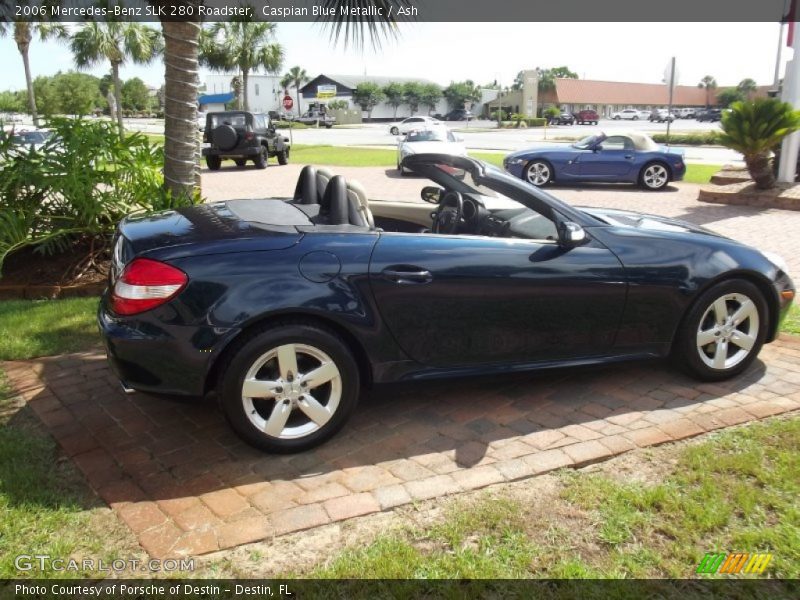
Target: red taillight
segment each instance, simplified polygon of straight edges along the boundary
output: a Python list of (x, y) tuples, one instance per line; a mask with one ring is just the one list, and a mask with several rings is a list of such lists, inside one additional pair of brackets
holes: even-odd
[(167, 302), (178, 294), (185, 286), (188, 281), (186, 274), (174, 267), (158, 261), (142, 258), (137, 258), (127, 265), (114, 285), (111, 295), (111, 309), (118, 315), (132, 315), (152, 309)]

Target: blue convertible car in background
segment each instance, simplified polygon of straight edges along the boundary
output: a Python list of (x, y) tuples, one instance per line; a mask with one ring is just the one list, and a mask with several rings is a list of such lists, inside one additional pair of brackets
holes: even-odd
[(400, 165), (436, 183), (421, 190), (422, 202), (369, 202), (360, 185), (310, 166), (303, 168), (294, 197), (220, 201), (123, 220), (115, 237), (109, 289), (100, 303), (98, 318), (112, 367), (127, 389), (198, 397), (215, 390), (229, 423), (248, 442), (267, 451), (289, 452), (307, 449), (334, 435), (354, 410), (362, 388), (373, 383), (516, 371), (671, 356), (692, 375), (705, 380), (721, 380), (741, 373), (756, 358), (762, 345), (773, 340), (795, 294), (783, 260), (686, 222), (616, 210), (578, 209), (477, 159), (439, 154), (421, 154), (406, 157)]
[(647, 135), (636, 133), (607, 136), (603, 133), (587, 137), (571, 145), (550, 144), (515, 152), (505, 157), (504, 168), (512, 174), (536, 186), (543, 186), (554, 181), (561, 183), (596, 182), (617, 182), (638, 184), (649, 190), (661, 190), (671, 181), (680, 181), (686, 173), (683, 150), (659, 146)]

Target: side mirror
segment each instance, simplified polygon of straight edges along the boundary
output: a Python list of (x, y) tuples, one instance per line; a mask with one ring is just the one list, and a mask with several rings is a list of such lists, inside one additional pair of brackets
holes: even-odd
[(421, 191), (421, 197), (423, 201), (433, 204), (439, 204), (442, 189), (434, 186), (424, 186)]
[(574, 247), (583, 243), (587, 238), (586, 233), (583, 227), (575, 222), (566, 221), (559, 224), (559, 240), (562, 245), (568, 247)]

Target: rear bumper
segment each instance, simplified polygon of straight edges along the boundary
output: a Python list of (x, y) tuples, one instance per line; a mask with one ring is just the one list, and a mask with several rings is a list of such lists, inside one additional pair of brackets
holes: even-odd
[(105, 297), (101, 301), (97, 316), (97, 321), (106, 350), (110, 367), (126, 388), (158, 394), (193, 396), (201, 396), (205, 394), (208, 373), (220, 351), (238, 330), (170, 324), (170, 319), (157, 318), (160, 310), (162, 316), (174, 316), (174, 312), (168, 305), (131, 317), (118, 317), (109, 312)]
[(253, 146), (251, 147), (245, 147), (234, 149), (236, 150), (224, 151), (216, 148), (208, 147), (202, 148), (202, 157), (211, 156), (228, 157), (257, 156), (261, 150), (261, 146)]

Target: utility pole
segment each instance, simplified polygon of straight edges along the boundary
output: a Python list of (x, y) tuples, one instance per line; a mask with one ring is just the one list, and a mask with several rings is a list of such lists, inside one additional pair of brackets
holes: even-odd
[(774, 73), (773, 86), (775, 90), (779, 90), (780, 80), (780, 70), (782, 54), (783, 42), (784, 23), (779, 23), (779, 31), (777, 53)]
[[(792, 60), (787, 62), (781, 95), (782, 100), (789, 103), (796, 109), (800, 108), (800, 31), (795, 31), (797, 27), (797, 19), (794, 8), (794, 2), (787, 19), (791, 21), (787, 43), (791, 43), (793, 54)], [(785, 138), (782, 143), (778, 174), (778, 182), (793, 183), (795, 179), (798, 156), (798, 151), (800, 147), (800, 132), (794, 132)]]

